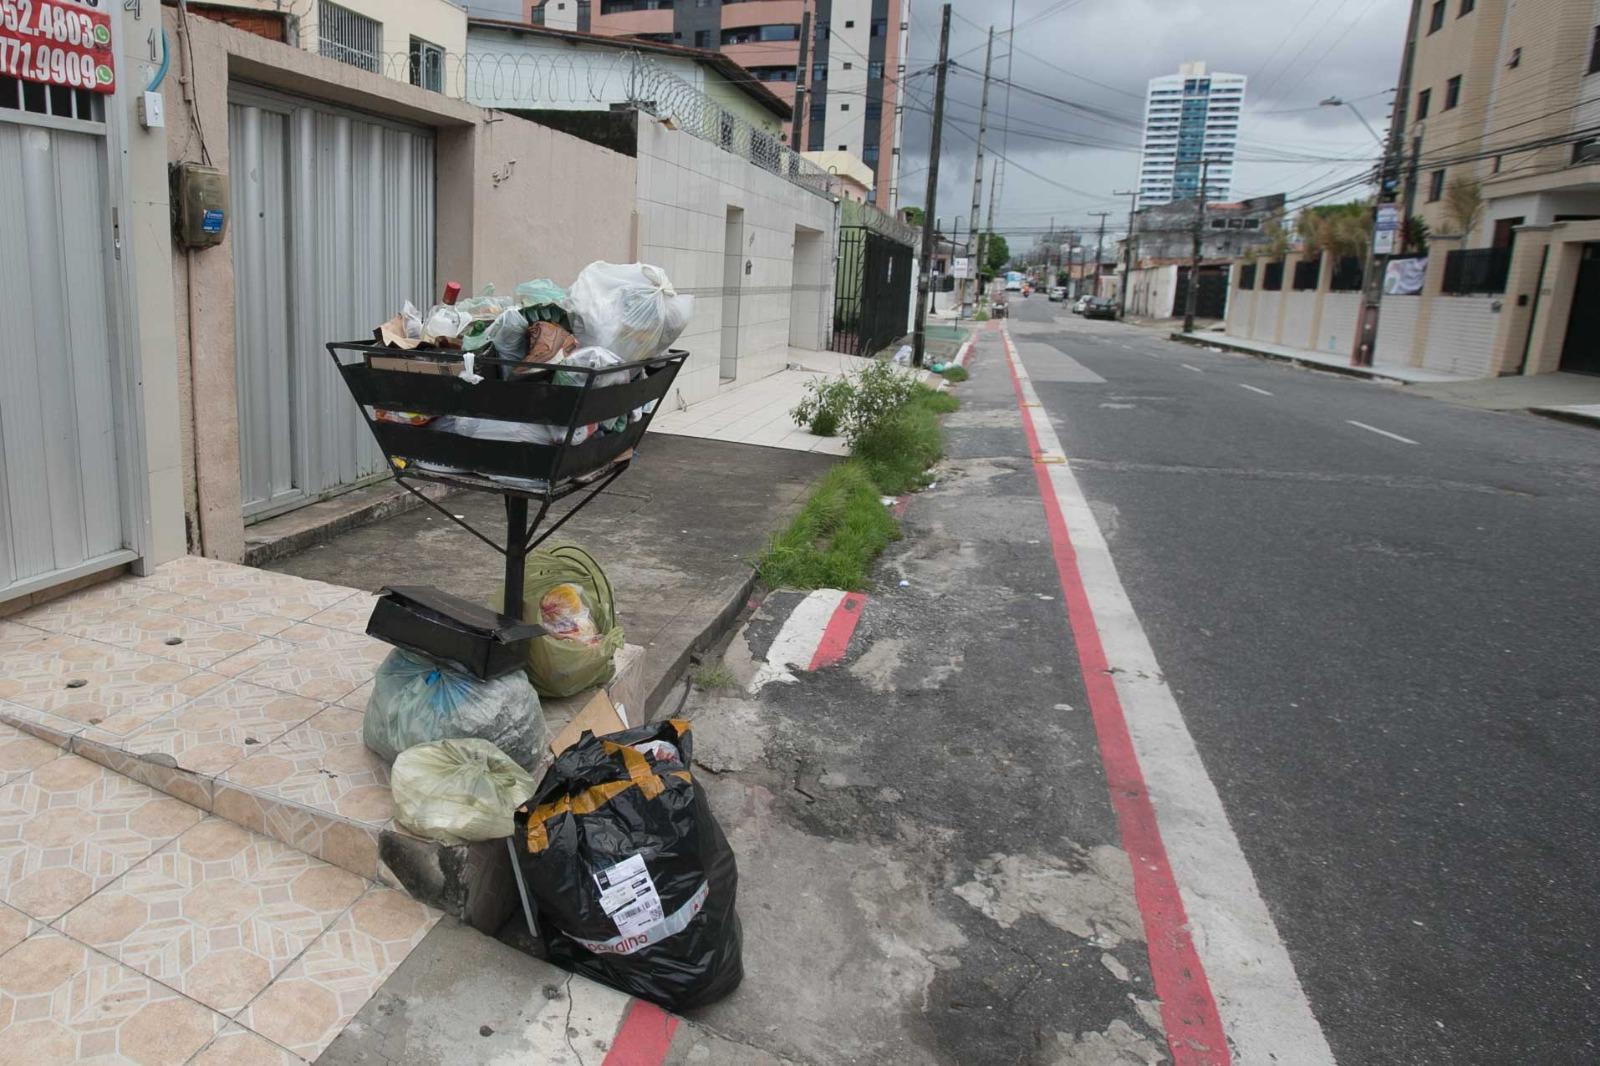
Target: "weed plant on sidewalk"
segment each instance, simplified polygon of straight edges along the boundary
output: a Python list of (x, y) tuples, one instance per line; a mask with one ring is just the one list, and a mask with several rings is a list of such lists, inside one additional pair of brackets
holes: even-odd
[(773, 539), (757, 564), (762, 581), (770, 587), (860, 589), (865, 585), (870, 564), (899, 534), (899, 526), (882, 499), (921, 488), (927, 483), (927, 471), (943, 455), (943, 437), (939, 417), (958, 408), (955, 397), (918, 384), (886, 363), (877, 363), (840, 388), (840, 382), (820, 383), (793, 413), (797, 423), (815, 425), (820, 418), (843, 429), (852, 451), (851, 458), (824, 477), (793, 522)]

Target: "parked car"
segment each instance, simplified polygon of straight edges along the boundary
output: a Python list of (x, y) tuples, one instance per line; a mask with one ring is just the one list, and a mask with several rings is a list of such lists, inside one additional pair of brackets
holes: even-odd
[(1060, 302), (1064, 300), (1066, 295), (1064, 287), (1058, 286), (1051, 286), (1047, 292), (1047, 299), (1051, 302)]
[(1095, 297), (1088, 301), (1082, 315), (1087, 319), (1101, 319), (1116, 320), (1118, 308), (1115, 301), (1106, 297)]
[(1072, 307), (1073, 314), (1084, 315), (1085, 308), (1092, 298), (1087, 295), (1082, 295), (1077, 298)]

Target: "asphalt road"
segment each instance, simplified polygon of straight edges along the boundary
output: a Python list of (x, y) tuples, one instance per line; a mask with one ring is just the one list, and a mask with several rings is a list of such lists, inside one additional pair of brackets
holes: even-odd
[(1600, 792), (1600, 432), (1529, 416), (1458, 408), (1390, 387), (1172, 343), (1133, 326), (1080, 320), (1038, 297), (1013, 303), (1012, 336), (1081, 484), (1328, 1041), (1340, 1063), (1572, 1063), (1600, 1061)]

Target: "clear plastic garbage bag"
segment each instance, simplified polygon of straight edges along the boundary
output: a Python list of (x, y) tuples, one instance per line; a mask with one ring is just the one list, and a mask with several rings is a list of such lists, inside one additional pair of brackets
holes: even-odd
[(368, 748), (388, 762), (415, 745), (449, 739), (477, 738), (491, 742), (520, 766), (531, 771), (539, 767), (550, 738), (537, 693), (524, 673), (518, 672), (485, 682), (397, 648), (390, 653), (378, 670), (363, 722), (363, 741)]

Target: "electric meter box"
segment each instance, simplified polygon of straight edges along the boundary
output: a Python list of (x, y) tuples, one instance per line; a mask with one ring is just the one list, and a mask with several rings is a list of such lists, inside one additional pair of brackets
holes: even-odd
[(221, 242), (225, 233), (229, 201), (228, 177), (217, 168), (189, 162), (173, 164), (171, 175), (174, 235), (183, 247), (193, 249), (213, 246)]

